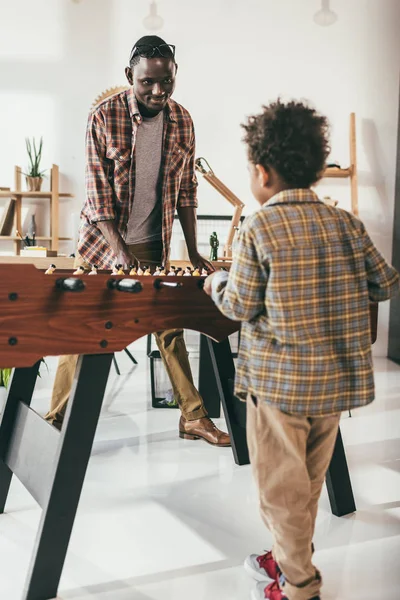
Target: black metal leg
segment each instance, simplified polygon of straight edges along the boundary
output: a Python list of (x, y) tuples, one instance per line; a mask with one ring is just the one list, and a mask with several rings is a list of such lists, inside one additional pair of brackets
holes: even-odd
[(231, 439), (233, 453), (236, 464), (243, 465), (249, 463), (249, 456), (246, 437), (246, 405), (234, 396), (233, 388), (235, 373), (235, 368), (232, 356), (229, 340), (227, 339), (222, 342), (218, 343), (208, 338), (206, 338), (217, 387), (223, 408), (228, 429)]
[(8, 449), (10, 438), (12, 434), (18, 405), (21, 400), (29, 406), (30, 405), (39, 369), (40, 360), (32, 367), (15, 369), (10, 384), (7, 398), (0, 423), (0, 513), (3, 513), (11, 482), (12, 476), (12, 472), (8, 466), (4, 463), (5, 455)]
[(332, 458), (326, 477), (326, 483), (331, 506), (332, 513), (337, 516), (342, 516), (354, 512), (356, 509), (345, 453), (340, 429), (339, 429)]
[(117, 373), (117, 375), (120, 375), (121, 374), (119, 368), (115, 355), (114, 353), (113, 356), (113, 363)]
[(74, 382), (61, 433), (48, 500), (42, 515), (23, 599), (28, 600), (46, 600), (57, 596), (57, 590), (62, 571), (93, 442), (113, 355), (87, 355), (79, 357)]
[(199, 372), (199, 392), (203, 399), (205, 407), (210, 418), (219, 418), (221, 414), (221, 401), (214, 368), (210, 352), (211, 345), (209, 343), (209, 338), (201, 333), (200, 338), (200, 349)]
[(124, 349), (124, 350), (126, 354), (127, 354), (130, 359), (135, 365), (139, 363), (136, 360), (127, 348)]

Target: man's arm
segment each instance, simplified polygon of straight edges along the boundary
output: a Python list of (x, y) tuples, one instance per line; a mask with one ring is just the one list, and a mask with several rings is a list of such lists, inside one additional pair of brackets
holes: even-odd
[(386, 300), (398, 293), (400, 288), (399, 273), (393, 267), (388, 264), (376, 248), (370, 238), (363, 225), (362, 228), (362, 234), (364, 246), (365, 262), (368, 285), (368, 289), (370, 300), (377, 302)]
[(130, 264), (137, 264), (136, 259), (130, 255), (124, 240), (119, 233), (115, 219), (115, 212), (112, 187), (108, 178), (109, 164), (106, 157), (106, 142), (105, 125), (102, 115), (96, 111), (89, 116), (86, 138), (86, 211), (92, 224), (96, 225), (112, 249), (117, 258), (117, 263), (122, 264), (124, 268), (128, 268)]
[(138, 266), (139, 263), (135, 256), (130, 253), (126, 244), (119, 232), (115, 221), (98, 221), (96, 225), (110, 246), (116, 256), (116, 263), (121, 264), (123, 269), (127, 269), (132, 265)]
[(259, 315), (265, 312), (265, 292), (268, 280), (268, 272), (257, 253), (252, 235), (243, 224), (236, 251), (237, 256), (234, 260), (229, 274), (222, 271), (211, 275), (205, 282), (205, 290), (212, 298), (219, 309), (226, 317), (236, 321), (250, 321)]
[(195, 169), (195, 136), (193, 128), (192, 135), (192, 140), (181, 181), (177, 205), (177, 210), (187, 246), (189, 258), (194, 267), (206, 268), (210, 271), (215, 270), (210, 262), (200, 255), (197, 248), (197, 218), (196, 214), (197, 202), (197, 188), (198, 184)]
[(211, 263), (199, 254), (197, 247), (197, 222), (196, 207), (177, 207), (177, 211), (185, 238), (190, 261), (194, 267), (205, 268), (212, 272), (214, 268)]

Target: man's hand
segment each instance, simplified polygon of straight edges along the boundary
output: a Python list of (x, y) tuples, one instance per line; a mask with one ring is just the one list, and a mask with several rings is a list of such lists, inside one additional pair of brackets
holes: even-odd
[(137, 267), (140, 265), (140, 261), (132, 254), (129, 251), (127, 247), (121, 248), (115, 253), (117, 257), (117, 264), (121, 264), (123, 269), (127, 269), (133, 266)]
[(116, 264), (121, 264), (123, 269), (127, 269), (132, 265), (138, 267), (139, 263), (138, 259), (130, 253), (124, 239), (119, 232), (115, 221), (101, 221), (96, 223), (97, 226), (112, 249), (117, 258), (116, 259)]
[(207, 295), (211, 296), (212, 290), (212, 281), (215, 275), (216, 275), (216, 271), (215, 271), (212, 273), (205, 279), (204, 284), (203, 290)]
[(197, 266), (200, 270), (204, 268), (206, 269), (211, 273), (215, 271), (215, 269), (211, 263), (197, 252), (193, 252), (189, 254), (189, 259), (195, 269)]

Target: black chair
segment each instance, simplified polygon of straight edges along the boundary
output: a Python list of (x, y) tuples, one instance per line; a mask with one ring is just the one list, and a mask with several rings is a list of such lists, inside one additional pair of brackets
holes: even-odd
[[(125, 348), (124, 351), (128, 356), (133, 363), (134, 365), (139, 364), (127, 348)], [(113, 358), (113, 363), (117, 373), (119, 375), (121, 374), (119, 368), (115, 355), (114, 353)]]

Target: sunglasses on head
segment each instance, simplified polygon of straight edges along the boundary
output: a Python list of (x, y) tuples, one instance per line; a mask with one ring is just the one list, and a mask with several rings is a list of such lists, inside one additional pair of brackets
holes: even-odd
[(155, 46), (147, 45), (140, 45), (136, 46), (132, 49), (129, 60), (130, 63), (134, 56), (139, 56), (145, 58), (151, 58), (158, 54), (159, 56), (164, 57), (173, 58), (175, 57), (175, 46), (167, 43)]

